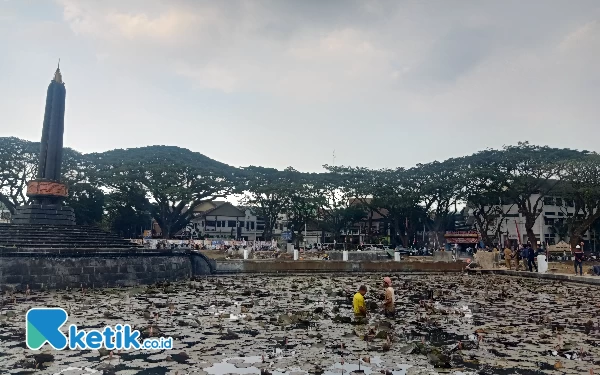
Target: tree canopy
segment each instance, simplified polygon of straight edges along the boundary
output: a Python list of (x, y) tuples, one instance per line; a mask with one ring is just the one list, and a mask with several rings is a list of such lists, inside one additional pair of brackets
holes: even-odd
[[(563, 237), (565, 230), (572, 241), (578, 241), (589, 228), (596, 228), (600, 215), (600, 156), (591, 152), (534, 145), (525, 142), (497, 149), (487, 149), (467, 156), (426, 163), (407, 168), (375, 169), (361, 167), (324, 165), (324, 173), (302, 173), (290, 167), (284, 170), (255, 166), (237, 168), (216, 161), (196, 152), (174, 146), (152, 146), (86, 154), (65, 148), (62, 179), (70, 186), (67, 203), (75, 209), (78, 223), (102, 225), (116, 232), (130, 235), (154, 218), (164, 237), (171, 237), (186, 227), (194, 215), (193, 208), (202, 202), (242, 193), (242, 202), (265, 220), (264, 239), (272, 239), (277, 218), (285, 216), (295, 241), (301, 241), (304, 227), (309, 224), (333, 235), (336, 240), (360, 222), (367, 222), (365, 237), (371, 242), (382, 234), (372, 231), (371, 222), (376, 217), (382, 220), (392, 243), (407, 246), (417, 241), (417, 232), (427, 231), (438, 244), (443, 242), (442, 234), (453, 227), (454, 219), (462, 207), (469, 212), (485, 243), (490, 244), (498, 237), (502, 222), (507, 219), (507, 207), (514, 207), (524, 219), (527, 238), (535, 238), (534, 225), (542, 211), (546, 197), (564, 196), (564, 208), (574, 208), (575, 214), (552, 226)], [(0, 139), (0, 200), (10, 211), (27, 202), (26, 185), (36, 174), (39, 143), (9, 137)]]

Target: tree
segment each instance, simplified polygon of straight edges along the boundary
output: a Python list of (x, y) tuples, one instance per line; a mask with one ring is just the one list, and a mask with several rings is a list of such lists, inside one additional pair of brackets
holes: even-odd
[(145, 191), (139, 189), (135, 187), (124, 186), (119, 189), (106, 196), (105, 200), (106, 202), (105, 214), (103, 220), (103, 225), (105, 229), (113, 232), (125, 237), (134, 238), (141, 233), (142, 229), (151, 228), (151, 224), (152, 218), (150, 214), (151, 205), (147, 200)]
[[(461, 195), (473, 217), (477, 228), (485, 245), (492, 246), (494, 239), (498, 238), (506, 215), (514, 205), (508, 192), (511, 175), (503, 172), (500, 164), (502, 160), (501, 151), (493, 150), (485, 150), (460, 159), (460, 164), (464, 181)], [(508, 205), (508, 210), (503, 208)]]
[(319, 209), (324, 206), (325, 200), (318, 189), (313, 182), (316, 176), (312, 175), (303, 175), (297, 174), (291, 185), (291, 193), (286, 210), (287, 219), (292, 229), (292, 240), (296, 242), (296, 246), (300, 247), (300, 243), (304, 238), (303, 230), (310, 222), (315, 221), (318, 217)]
[(25, 204), (28, 200), (26, 195), (27, 189), (27, 182), (35, 178), (37, 167), (37, 160), (40, 151), (38, 143), (31, 142), (13, 137), (0, 137), (0, 200), (7, 208), (13, 214), (17, 206)]
[(65, 203), (74, 209), (77, 225), (100, 225), (102, 221), (104, 213), (104, 194), (101, 190), (89, 183), (78, 183), (69, 187), (69, 196)]
[[(537, 146), (531, 145), (527, 142), (521, 142), (516, 146), (507, 146), (498, 154), (501, 159), (498, 164), (499, 172), (510, 176), (507, 182), (511, 197), (515, 202), (521, 215), (525, 218), (525, 229), (529, 240), (534, 249), (538, 249), (533, 229), (536, 221), (543, 210), (543, 198), (554, 190), (558, 182), (559, 173), (563, 168), (564, 163), (576, 158), (581, 157), (583, 153), (575, 150), (552, 148), (545, 146)], [(536, 194), (538, 198), (533, 198)]]
[(430, 229), (435, 235), (437, 239), (437, 243), (443, 243), (443, 234), (450, 223), (454, 216), (451, 213), (456, 211), (456, 205), (461, 196), (461, 192), (465, 185), (465, 180), (461, 161), (458, 159), (449, 159), (441, 163), (436, 161), (425, 164), (419, 164), (408, 171), (409, 178), (413, 179), (413, 185), (417, 188), (413, 191), (422, 197), (421, 204), (431, 220), (424, 222), (431, 222)]
[(566, 207), (561, 207), (566, 216), (565, 223), (568, 228), (568, 232), (570, 239), (570, 243), (573, 248), (577, 245), (582, 238), (583, 234), (600, 218), (600, 155), (595, 154), (591, 154), (584, 157), (567, 161), (563, 165), (563, 169), (561, 173), (561, 183), (558, 190), (568, 203), (572, 203), (574, 207), (574, 212), (571, 216), (567, 215)]
[(273, 232), (278, 216), (286, 210), (290, 203), (290, 198), (293, 191), (291, 187), (292, 182), (300, 174), (291, 167), (283, 171), (279, 171), (272, 168), (267, 168), (250, 166), (243, 169), (245, 182), (243, 188), (246, 193), (243, 202), (247, 205), (254, 208), (259, 217), (263, 218), (265, 222), (263, 237), (266, 241), (270, 241), (273, 237)]
[(156, 220), (162, 231), (163, 238), (170, 238), (179, 231), (185, 228), (193, 217), (193, 208), (203, 201), (224, 197), (235, 192), (236, 174), (234, 168), (215, 161), (201, 154), (177, 147), (169, 146), (151, 146), (139, 148), (109, 151), (99, 154), (91, 154), (90, 158), (99, 172), (99, 178), (103, 185), (112, 191), (121, 190), (131, 190), (142, 191), (152, 217)]

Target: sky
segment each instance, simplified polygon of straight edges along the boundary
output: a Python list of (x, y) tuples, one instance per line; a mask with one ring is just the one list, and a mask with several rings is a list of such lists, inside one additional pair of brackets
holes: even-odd
[(527, 140), (532, 143), (597, 151), (600, 134), (600, 1), (517, 0), (443, 1), (316, 0), (214, 1), (190, 0), (0, 0), (0, 136), (13, 136), (36, 141), (40, 139), (46, 90), (59, 60), (67, 92), (64, 145), (85, 153), (158, 144), (184, 147), (234, 166), (260, 165), (282, 169), (290, 165), (301, 171), (321, 171), (323, 163), (378, 168), (406, 167)]

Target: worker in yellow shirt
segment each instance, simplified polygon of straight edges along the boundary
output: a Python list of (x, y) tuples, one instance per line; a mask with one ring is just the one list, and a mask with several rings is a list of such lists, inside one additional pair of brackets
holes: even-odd
[(361, 285), (358, 291), (353, 298), (353, 307), (355, 319), (360, 322), (365, 322), (367, 314), (366, 304), (365, 306), (364, 296), (367, 292), (367, 288), (365, 285)]

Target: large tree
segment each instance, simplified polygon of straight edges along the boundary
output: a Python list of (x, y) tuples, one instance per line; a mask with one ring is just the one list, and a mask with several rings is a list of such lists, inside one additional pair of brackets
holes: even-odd
[(543, 212), (544, 198), (552, 193), (558, 183), (559, 172), (563, 170), (565, 163), (573, 159), (581, 157), (583, 153), (575, 150), (554, 148), (546, 146), (538, 146), (532, 145), (527, 142), (521, 142), (515, 146), (506, 146), (498, 155), (501, 159), (498, 165), (500, 173), (508, 174), (510, 176), (507, 182), (511, 196), (525, 220), (525, 228), (529, 242), (537, 250), (537, 245), (533, 228), (538, 217)]
[(419, 164), (408, 171), (409, 178), (412, 180), (413, 190), (416, 195), (421, 195), (421, 204), (424, 210), (428, 215), (430, 220), (426, 220), (425, 223), (430, 223), (429, 229), (437, 238), (437, 243), (443, 243), (443, 234), (453, 220), (456, 209), (457, 202), (462, 198), (461, 193), (466, 182), (463, 168), (460, 159), (449, 159), (443, 162), (439, 162), (435, 161), (427, 164)]
[(243, 175), (244, 181), (243, 188), (246, 194), (243, 199), (243, 203), (254, 209), (258, 216), (264, 219), (265, 223), (263, 237), (265, 240), (270, 241), (273, 237), (273, 233), (278, 216), (286, 211), (290, 203), (290, 197), (293, 192), (292, 183), (295, 179), (299, 177), (299, 172), (290, 167), (283, 171), (270, 168), (250, 166), (243, 169)]
[(316, 175), (304, 174), (298, 173), (292, 181), (291, 186), (291, 192), (285, 212), (287, 217), (288, 224), (292, 231), (292, 241), (295, 241), (296, 246), (300, 246), (300, 242), (304, 239), (304, 230), (310, 222), (314, 222), (319, 216), (319, 211), (325, 204), (325, 198), (319, 190), (318, 185), (314, 182), (317, 177)]
[(511, 174), (503, 172), (503, 168), (499, 165), (502, 160), (501, 151), (493, 150), (485, 150), (460, 159), (460, 163), (464, 181), (461, 193), (462, 200), (467, 204), (468, 210), (475, 221), (475, 225), (481, 236), (483, 241), (487, 246), (491, 246), (496, 238), (498, 238), (505, 218), (514, 205), (514, 201), (512, 200), (508, 191)]
[[(581, 241), (584, 233), (600, 218), (600, 155), (592, 154), (566, 162), (563, 166), (563, 170), (561, 174), (561, 182), (557, 191), (563, 198), (564, 206), (561, 208), (566, 216), (565, 223), (568, 229), (568, 233), (572, 247)], [(574, 213), (569, 217), (568, 206), (574, 206)]]
[(170, 238), (188, 225), (193, 216), (193, 208), (203, 201), (225, 197), (235, 192), (236, 173), (234, 168), (213, 160), (201, 154), (177, 147), (169, 146), (151, 146), (139, 148), (115, 150), (89, 156), (99, 172), (100, 182), (112, 192), (125, 189), (143, 191), (151, 214), (161, 228), (163, 238)]
[(13, 137), (0, 137), (0, 200), (7, 208), (13, 214), (16, 207), (25, 203), (29, 200), (26, 195), (27, 189), (27, 182), (35, 178), (37, 170), (37, 160), (40, 150), (39, 143), (31, 142)]

